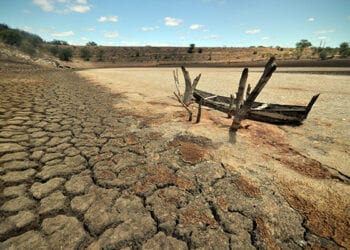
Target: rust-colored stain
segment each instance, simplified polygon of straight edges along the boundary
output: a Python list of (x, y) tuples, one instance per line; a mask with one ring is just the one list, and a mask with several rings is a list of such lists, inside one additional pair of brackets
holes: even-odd
[(129, 135), (125, 137), (124, 140), (126, 145), (133, 145), (138, 143), (138, 138), (136, 136), (132, 135)]
[(144, 194), (151, 190), (156, 186), (174, 185), (183, 190), (191, 191), (196, 189), (196, 186), (191, 182), (185, 178), (177, 176), (162, 165), (155, 167), (149, 167), (151, 166), (146, 167), (146, 177), (142, 179), (142, 181), (133, 187), (134, 191), (139, 194)]
[(300, 153), (290, 145), (284, 137), (284, 133), (276, 127), (271, 125), (260, 124), (253, 124), (247, 129), (240, 131), (242, 135), (247, 137), (256, 145), (261, 145), (269, 149), (267, 157), (270, 158), (273, 154), (273, 158), (281, 163), (285, 166), (305, 176), (318, 179), (331, 179), (336, 177), (322, 164), (316, 160), (305, 156)]
[(324, 207), (318, 207), (313, 203), (302, 197), (290, 189), (284, 188), (283, 194), (286, 198), (291, 207), (298, 211), (306, 218), (306, 222), (305, 226), (314, 234), (328, 239), (332, 239), (338, 244), (346, 248), (346, 249), (350, 249), (350, 240), (349, 236), (350, 228), (350, 218), (349, 213), (346, 217), (346, 210), (349, 211), (349, 206), (343, 203), (334, 196), (331, 201), (327, 201), (331, 207), (328, 209)]
[(203, 205), (199, 203), (197, 207), (193, 204), (191, 204), (191, 205), (187, 207), (182, 211), (182, 215), (180, 221), (181, 224), (193, 224), (197, 225), (200, 224), (211, 227), (212, 228), (216, 228), (219, 226), (217, 222), (209, 212), (205, 210), (203, 210)]
[(191, 135), (182, 135), (177, 137), (173, 140), (168, 143), (169, 148), (170, 147), (175, 147), (179, 146), (180, 147), (180, 151), (181, 159), (183, 162), (188, 163), (193, 165), (201, 162), (208, 159), (209, 155), (208, 154), (209, 150), (213, 148), (213, 145), (210, 139), (200, 136), (196, 137)]
[(261, 192), (259, 188), (253, 185), (253, 182), (245, 177), (240, 177), (240, 178), (236, 183), (237, 187), (241, 190), (249, 197), (259, 197), (261, 194)]
[(274, 250), (278, 250), (280, 249), (276, 243), (275, 243), (270, 234), (268, 227), (265, 222), (261, 217), (256, 217), (256, 219), (257, 231), (260, 238), (266, 245), (266, 248), (269, 249)]
[(147, 134), (146, 135), (147, 138), (152, 140), (157, 139), (161, 137), (162, 137), (163, 134), (159, 132), (151, 132)]

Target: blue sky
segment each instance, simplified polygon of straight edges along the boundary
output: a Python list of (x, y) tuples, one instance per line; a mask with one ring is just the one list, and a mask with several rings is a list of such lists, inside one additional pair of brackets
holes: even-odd
[(197, 47), (216, 46), (232, 46), (237, 47), (260, 46), (272, 46), (295, 47), (295, 43), (302, 39), (308, 39), (313, 45), (318, 46), (322, 40), (327, 46), (336, 47), (342, 42), (350, 42), (350, 0), (0, 0), (0, 23), (4, 23), (14, 28), (19, 28), (39, 35), (44, 39), (48, 41), (55, 39), (67, 41), (72, 44), (83, 45), (89, 41), (93, 41), (100, 45), (113, 46), (187, 46), (193, 42)]

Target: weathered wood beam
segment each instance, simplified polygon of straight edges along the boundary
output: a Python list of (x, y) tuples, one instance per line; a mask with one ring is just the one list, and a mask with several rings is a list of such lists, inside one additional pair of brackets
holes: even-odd
[(253, 90), (247, 98), (242, 107), (238, 110), (236, 112), (234, 119), (230, 128), (231, 131), (237, 131), (240, 126), (241, 121), (246, 117), (251, 108), (253, 103), (271, 77), (273, 73), (276, 69), (277, 68), (275, 60), (274, 56), (273, 58), (272, 56), (266, 65), (265, 64), (265, 69), (260, 79), (257, 84)]
[(244, 93), (246, 86), (247, 79), (248, 75), (248, 68), (244, 68), (244, 69), (241, 76), (238, 89), (236, 101), (236, 111), (239, 110), (244, 101)]

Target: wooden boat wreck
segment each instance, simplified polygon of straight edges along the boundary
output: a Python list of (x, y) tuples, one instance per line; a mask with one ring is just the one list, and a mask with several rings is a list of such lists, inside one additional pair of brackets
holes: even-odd
[(179, 89), (179, 84), (177, 72), (174, 71), (174, 75), (175, 85), (178, 92), (173, 92), (179, 101), (189, 113), (189, 121), (192, 121), (192, 111), (187, 107), (191, 104), (192, 96), (199, 105), (198, 107), (197, 122), (200, 122), (201, 110), (202, 105), (227, 113), (229, 118), (234, 117), (230, 130), (233, 131), (237, 131), (240, 127), (240, 123), (243, 119), (247, 119), (276, 124), (300, 125), (307, 117), (314, 104), (320, 95), (318, 94), (312, 97), (307, 106), (292, 105), (272, 104), (257, 102), (255, 100), (273, 74), (277, 67), (274, 57), (271, 57), (265, 66), (264, 72), (256, 85), (252, 91), (250, 85), (246, 88), (246, 84), (248, 75), (248, 68), (245, 68), (242, 73), (235, 99), (232, 94), (231, 97), (227, 97), (213, 94), (196, 88), (201, 75), (200, 73), (194, 80), (192, 84), (189, 73), (183, 66), (181, 67), (185, 80), (185, 94), (182, 96)]
[[(293, 105), (271, 104), (258, 102), (253, 102), (249, 112), (247, 113), (246, 118), (247, 119), (271, 123), (276, 124), (285, 124), (300, 125), (307, 117), (314, 104), (319, 96), (319, 94), (313, 96), (309, 103), (305, 106)], [(205, 106), (221, 111), (225, 113), (236, 113), (235, 107), (230, 107), (232, 102), (232, 98), (213, 94), (211, 93), (196, 89), (195, 88), (193, 95), (197, 103), (201, 102), (203, 106)]]

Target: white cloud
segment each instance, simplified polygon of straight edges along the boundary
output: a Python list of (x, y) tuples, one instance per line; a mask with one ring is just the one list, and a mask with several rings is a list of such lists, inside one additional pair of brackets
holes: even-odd
[(90, 6), (86, 5), (72, 5), (68, 6), (68, 8), (71, 12), (72, 11), (80, 13), (84, 13), (90, 11), (91, 7), (90, 9)]
[(144, 31), (153, 31), (161, 28), (158, 26), (154, 26), (152, 27), (143, 27), (141, 28), (143, 32)]
[(118, 18), (119, 20), (118, 16), (113, 16), (105, 17), (107, 16), (102, 16), (97, 20), (100, 22), (118, 22)]
[(105, 34), (104, 32), (104, 37), (109, 38), (116, 38), (120, 36), (121, 35), (117, 32), (106, 32)]
[(248, 34), (256, 34), (261, 32), (261, 30), (259, 29), (252, 29), (250, 30), (246, 30), (245, 33)]
[(54, 10), (55, 6), (54, 8), (54, 2), (51, 0), (33, 0), (33, 3), (37, 5), (43, 10), (48, 12)]
[(322, 36), (317, 38), (320, 40), (327, 40), (329, 38), (325, 36)]
[(88, 4), (87, 0), (74, 0), (74, 4), (72, 0), (33, 0), (33, 3), (37, 5), (43, 10), (49, 12), (54, 11), (58, 13), (65, 13), (74, 12), (83, 13), (87, 12), (91, 10), (91, 6), (89, 5)]
[(263, 37), (260, 39), (265, 41), (267, 40), (270, 40), (271, 38), (267, 36)]
[(202, 38), (205, 40), (215, 40), (221, 38), (217, 35), (209, 35), (211, 36), (206, 36)]
[(204, 25), (198, 24), (194, 24), (189, 27), (191, 30), (197, 30), (202, 28), (203, 26), (204, 28)]
[(74, 34), (74, 32), (72, 31), (65, 31), (67, 32), (55, 33), (51, 34), (51, 36), (56, 37), (64, 37), (73, 36)]
[(91, 31), (90, 32), (97, 30), (96, 29), (95, 27), (87, 27), (83, 30), (87, 31)]
[(27, 9), (22, 9), (21, 12), (25, 14), (30, 14), (31, 12), (31, 10)]
[(170, 17), (165, 17), (164, 20), (165, 25), (168, 26), (176, 26), (180, 25), (183, 21), (184, 20), (176, 18)]
[(332, 29), (331, 29), (329, 30), (320, 30), (313, 32), (316, 34), (323, 34), (332, 33), (336, 31)]
[(23, 25), (22, 30), (29, 32), (30, 32), (34, 29), (32, 27), (28, 26), (24, 26)]
[(88, 41), (89, 39), (86, 37), (81, 37), (80, 39), (84, 41)]
[(307, 20), (311, 22), (315, 21), (315, 18), (311, 17), (307, 19)]

